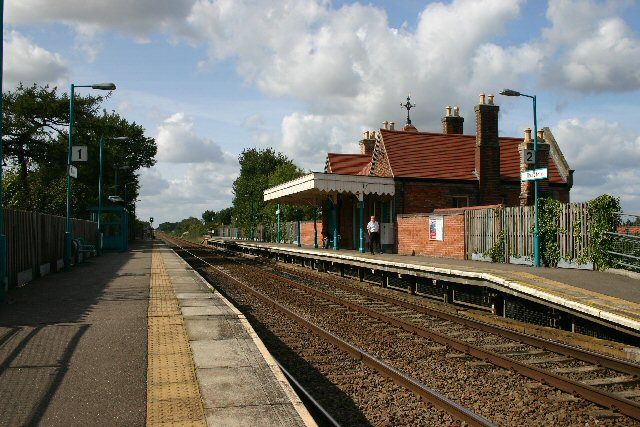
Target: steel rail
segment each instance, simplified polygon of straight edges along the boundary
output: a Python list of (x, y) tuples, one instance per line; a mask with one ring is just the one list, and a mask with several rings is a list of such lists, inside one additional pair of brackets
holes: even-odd
[(412, 391), (426, 401), (448, 413), (455, 418), (474, 426), (495, 426), (492, 422), (462, 406), (410, 376), (361, 349), (347, 342), (325, 329), (302, 317), (265, 295), (234, 277), (224, 270), (211, 264), (188, 250), (173, 242), (179, 248), (225, 276), (253, 296), (276, 309), (350, 355), (357, 360), (361, 360), (367, 365), (391, 379), (396, 383)]
[(283, 373), (287, 378), (292, 385), (302, 393), (305, 397), (314, 407), (325, 419), (328, 423), (335, 427), (341, 427), (340, 425), (313, 397), (295, 378), (281, 363), (274, 359), (275, 362)]
[(579, 395), (585, 399), (602, 406), (608, 407), (636, 419), (640, 419), (640, 403), (600, 390), (594, 387), (521, 362), (500, 354), (437, 332), (349, 301), (279, 275), (266, 271), (273, 276), (286, 280), (294, 287), (305, 292), (367, 315), (400, 328), (406, 331), (451, 347), (457, 350), (506, 369), (511, 369), (523, 375), (566, 392)]
[[(313, 288), (277, 274), (263, 269), (261, 271), (288, 281), (295, 287), (337, 304), (368, 315), (425, 338), (431, 339), (443, 345), (447, 345), (457, 350), (506, 369), (511, 369), (523, 375), (571, 394), (576, 394), (593, 403), (610, 408), (630, 417), (640, 420), (640, 403), (598, 389), (594, 387), (521, 362), (507, 357), (500, 354), (416, 325), (397, 318), (386, 315), (358, 304), (343, 300), (333, 295)], [(203, 248), (198, 245), (198, 249), (213, 252), (213, 248)], [(634, 371), (632, 375), (638, 376), (638, 370)], [(610, 360), (617, 362), (614, 358)]]
[(375, 292), (356, 288), (338, 283), (332, 282), (332, 285), (349, 292), (354, 292), (367, 297), (379, 300), (421, 313), (457, 323), (500, 336), (567, 356), (586, 362), (595, 364), (606, 368), (636, 376), (640, 375), (640, 365), (569, 345), (513, 330), (497, 325), (493, 325), (474, 319), (454, 314), (440, 309), (427, 307)]
[[(427, 307), (375, 292), (344, 285), (333, 281), (332, 285), (346, 291), (357, 293), (367, 297), (381, 300), (387, 303), (394, 304), (420, 313), (450, 321), (498, 335), (533, 346), (538, 347), (583, 361), (621, 372), (640, 377), (640, 365), (605, 355), (558, 342), (554, 342), (550, 340), (496, 325), (489, 324), (478, 320), (458, 315), (436, 308)], [(271, 273), (282, 277), (280, 273), (270, 270)], [(213, 251), (213, 248), (203, 247), (203, 250)], [(286, 273), (296, 278), (296, 274)]]
[[(512, 369), (521, 374), (569, 393), (579, 395), (585, 399), (597, 404), (620, 412), (635, 419), (640, 419), (640, 403), (598, 389), (594, 387), (515, 360), (500, 354), (416, 325), (394, 317), (386, 315), (358, 304), (347, 301), (328, 293), (313, 288), (268, 270), (261, 270), (281, 279), (285, 279), (295, 287), (319, 297), (391, 324), (404, 330), (435, 341), (471, 355), (506, 369)], [(639, 372), (637, 367), (609, 358), (608, 363), (621, 367), (621, 371), (637, 377)], [(593, 353), (584, 357), (594, 357), (598, 360), (590, 362), (598, 364), (600, 356)], [(459, 321), (455, 316), (450, 315), (452, 321)], [(567, 346), (567, 350), (580, 351)], [(375, 298), (379, 298), (378, 294), (371, 293)], [(488, 332), (492, 332), (489, 325), (483, 325), (489, 328)], [(347, 287), (350, 292), (354, 290)], [(395, 299), (388, 297), (390, 301)], [(558, 344), (558, 348), (563, 347)]]

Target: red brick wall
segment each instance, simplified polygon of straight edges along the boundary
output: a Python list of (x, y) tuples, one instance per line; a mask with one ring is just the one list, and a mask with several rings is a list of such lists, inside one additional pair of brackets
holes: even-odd
[(470, 205), (472, 206), (477, 205), (477, 184), (447, 183), (419, 182), (406, 181), (401, 184), (401, 188), (396, 187), (396, 192), (401, 193), (401, 200), (396, 200), (396, 208), (398, 213), (403, 214), (409, 214), (431, 212), (435, 209), (445, 208), (449, 208), (453, 206), (454, 196), (468, 196)]
[(619, 226), (617, 230), (618, 233), (625, 234), (640, 235), (640, 226)]
[(416, 214), (414, 215), (398, 215), (397, 219), (398, 241), (398, 253), (410, 255), (415, 251), (415, 255), (422, 255), (434, 257), (462, 259), (465, 259), (464, 236), (464, 214), (444, 215), (444, 241), (434, 241), (428, 239), (428, 228), (429, 216), (425, 214)]
[[(307, 245), (312, 246), (314, 243), (314, 225), (313, 221), (308, 221), (304, 222), (301, 222), (301, 245)], [(322, 224), (319, 220), (317, 223), (318, 233), (318, 244), (321, 245), (321, 238)]]

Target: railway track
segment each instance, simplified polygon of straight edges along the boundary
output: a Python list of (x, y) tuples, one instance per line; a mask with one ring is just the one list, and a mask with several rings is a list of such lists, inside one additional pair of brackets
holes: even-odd
[[(610, 408), (636, 420), (640, 419), (638, 365), (595, 353), (484, 323), (445, 311), (432, 308), (356, 286), (347, 279), (320, 277), (318, 272), (294, 271), (286, 265), (285, 270), (265, 264), (257, 265), (243, 261), (241, 265), (287, 285), (291, 289), (308, 299), (321, 300), (379, 322), (377, 326), (390, 325), (400, 330), (445, 346), (462, 354), (474, 357), (495, 366), (515, 371), (522, 375), (602, 406)], [(205, 257), (212, 255), (211, 248), (196, 246), (192, 250)]]
[(272, 307), (289, 318), (308, 329), (324, 340), (348, 354), (354, 359), (362, 362), (379, 373), (389, 378), (395, 383), (407, 389), (427, 402), (451, 415), (455, 419), (462, 421), (471, 426), (495, 426), (491, 421), (479, 415), (432, 389), (414, 377), (386, 363), (382, 360), (362, 349), (348, 342), (314, 322), (308, 320), (261, 292), (246, 284), (226, 270), (208, 262), (197, 254), (179, 244), (193, 245), (189, 242), (164, 237), (165, 240), (179, 247), (181, 252), (187, 252), (192, 258), (197, 260), (204, 265), (215, 270), (239, 287), (268, 306)]

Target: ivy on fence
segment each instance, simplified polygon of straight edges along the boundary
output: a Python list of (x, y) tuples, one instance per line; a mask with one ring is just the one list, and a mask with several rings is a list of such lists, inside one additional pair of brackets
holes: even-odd
[(541, 198), (539, 201), (539, 234), (540, 252), (543, 264), (550, 267), (556, 267), (561, 257), (558, 242), (558, 236), (562, 233), (566, 231), (559, 226), (559, 219), (561, 211), (561, 203), (557, 200), (550, 198)]
[(602, 270), (615, 266), (616, 262), (609, 253), (613, 248), (614, 243), (610, 235), (606, 234), (608, 232), (615, 232), (620, 222), (619, 213), (621, 209), (619, 198), (616, 198), (609, 195), (602, 195), (588, 202), (589, 226), (589, 237), (588, 252), (595, 269)]

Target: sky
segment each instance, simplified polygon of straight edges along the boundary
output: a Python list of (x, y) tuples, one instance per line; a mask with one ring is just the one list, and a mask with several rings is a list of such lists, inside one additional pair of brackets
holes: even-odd
[(253, 0), (5, 0), (3, 87), (8, 91), (21, 82), (54, 85), (67, 92), (70, 83), (115, 82), (118, 88), (104, 106), (143, 126), (158, 144), (157, 165), (141, 171), (141, 188), (137, 211), (140, 218), (155, 217), (155, 223), (175, 221), (232, 205), (232, 183), (239, 173), (238, 156), (245, 147), (275, 148), (306, 170), (323, 170), (326, 152), (356, 152), (363, 131), (379, 128), (384, 120), (403, 124), (405, 115), (399, 105), (410, 94), (417, 107), (411, 110), (412, 122), (419, 130), (439, 132), (445, 106), (459, 105), (467, 133), (475, 132), (473, 108), (480, 93), (494, 93), (500, 109), (500, 134), (519, 137), (525, 127), (532, 127), (532, 105), (528, 98), (508, 98), (497, 95), (503, 87), (537, 95), (539, 127), (549, 126), (575, 173), (571, 201), (584, 201), (604, 193), (620, 196), (625, 212), (640, 213), (640, 1), (553, 0), (502, 0), (404, 1)]

